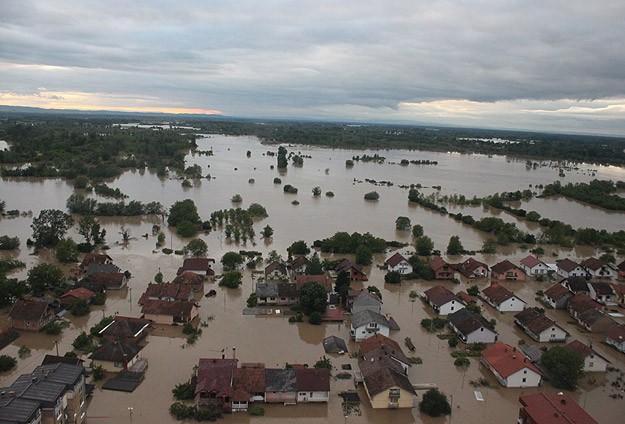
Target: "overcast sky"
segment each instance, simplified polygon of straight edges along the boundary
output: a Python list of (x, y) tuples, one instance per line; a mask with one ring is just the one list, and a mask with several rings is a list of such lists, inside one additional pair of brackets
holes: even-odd
[(230, 116), (356, 120), (612, 134), (625, 136), (625, 0), (576, 1), (490, 0), (449, 1), (285, 0), (173, 1), (1, 0), (0, 5), (0, 104), (38, 107), (178, 112), (218, 113)]

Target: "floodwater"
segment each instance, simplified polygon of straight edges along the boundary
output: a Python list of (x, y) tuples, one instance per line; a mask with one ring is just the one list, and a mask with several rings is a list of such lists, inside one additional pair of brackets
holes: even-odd
[[(414, 224), (421, 224), (438, 249), (444, 251), (451, 235), (459, 235), (465, 249), (481, 249), (485, 235), (444, 215), (407, 203), (408, 190), (398, 186), (421, 183), (425, 194), (439, 191), (431, 187), (441, 185), (440, 195), (484, 196), (498, 192), (520, 190), (554, 181), (573, 182), (600, 179), (625, 179), (623, 168), (581, 166), (558, 178), (558, 168), (526, 169), (525, 162), (498, 157), (410, 151), (356, 151), (287, 146), (288, 150), (306, 156), (303, 167), (290, 166), (285, 173), (270, 169), (277, 159), (264, 153), (278, 148), (260, 144), (255, 137), (210, 136), (199, 141), (200, 150), (213, 150), (214, 156), (188, 155), (187, 165), (199, 164), (212, 178), (194, 182), (194, 187), (184, 190), (179, 179), (162, 179), (146, 171), (131, 171), (107, 183), (122, 190), (131, 199), (161, 202), (167, 208), (177, 200), (193, 198), (203, 219), (208, 219), (212, 211), (233, 207), (229, 199), (239, 193), (244, 208), (255, 202), (264, 205), (270, 215), (254, 224), (257, 235), (266, 224), (274, 228), (273, 239), (237, 244), (226, 239), (221, 230), (200, 236), (209, 244), (209, 256), (219, 259), (227, 250), (258, 250), (265, 255), (273, 249), (285, 257), (287, 247), (295, 240), (311, 241), (331, 236), (337, 231), (368, 232), (385, 239), (412, 242), (409, 232), (396, 232), (394, 221), (399, 216), (408, 216)], [(208, 282), (205, 290), (216, 288), (217, 297), (200, 299), (200, 319), (207, 324), (195, 345), (188, 346), (179, 328), (155, 329), (141, 355), (150, 361), (145, 380), (132, 394), (96, 389), (87, 412), (91, 423), (174, 423), (167, 409), (172, 402), (171, 388), (188, 379), (199, 358), (234, 354), (242, 362), (263, 362), (269, 367), (279, 367), (287, 363), (313, 364), (324, 355), (321, 339), (333, 334), (348, 339), (348, 324), (313, 326), (306, 323), (290, 324), (285, 316), (246, 316), (241, 313), (253, 288), (251, 273), (245, 270), (243, 286), (237, 290), (222, 289)], [(399, 286), (388, 286), (383, 283), (384, 271), (377, 268), (386, 258), (377, 254), (366, 285), (378, 286), (384, 299), (383, 312), (392, 315), (402, 328), (391, 336), (400, 342), (410, 336), (423, 363), (408, 370), (413, 383), (434, 383), (453, 401), (453, 415), (434, 419), (421, 414), (417, 409), (398, 411), (372, 411), (361, 388), (361, 411), (344, 417), (338, 392), (353, 388), (351, 380), (333, 380), (331, 401), (326, 405), (265, 405), (266, 417), (253, 419), (245, 412), (224, 417), (224, 422), (335, 423), (412, 422), (447, 423), (513, 422), (518, 414), (518, 396), (538, 391), (555, 391), (547, 382), (540, 389), (503, 389), (473, 358), (467, 370), (455, 368), (447, 342), (421, 329), (419, 322), (431, 313), (421, 301), (410, 302), (409, 291), (423, 291), (434, 284), (421, 281), (404, 282)], [(133, 273), (128, 289), (110, 292), (106, 305), (95, 308), (89, 317), (69, 317), (71, 324), (62, 335), (24, 334), (1, 352), (15, 357), (21, 345), (30, 347), (31, 355), (19, 360), (17, 369), (0, 376), (0, 384), (10, 384), (17, 375), (34, 369), (46, 353), (66, 353), (79, 332), (86, 331), (104, 316), (114, 314), (140, 316), (137, 300), (159, 269), (170, 281), (184, 258), (156, 251), (152, 225), (163, 225), (160, 217), (100, 219), (107, 231), (108, 252), (118, 266)], [(0, 219), (0, 233), (21, 237), (21, 250), (2, 254), (25, 261), (28, 267), (50, 258), (46, 251), (35, 257), (24, 241), (31, 236), (30, 222), (44, 208), (65, 209), (65, 201), (73, 191), (72, 184), (60, 179), (4, 179), (0, 181), (0, 199), (5, 200), (8, 208), (33, 213), (29, 216)], [(590, 226), (614, 231), (622, 228), (623, 214), (611, 213), (564, 199), (534, 199), (521, 207), (578, 226)], [(618, 375), (614, 372), (584, 380), (582, 388), (572, 394), (600, 423), (620, 423), (625, 410), (625, 401), (607, 397), (617, 391), (610, 384)], [(551, 311), (575, 338), (589, 342), (616, 367), (624, 371), (625, 356), (603, 346), (600, 337), (579, 332), (564, 315)], [(496, 318), (501, 341), (514, 345), (529, 338), (512, 326), (512, 314), (500, 314), (484, 306), (486, 318)], [(536, 304), (534, 292), (549, 285), (535, 282), (508, 286), (531, 305)], [(476, 256), (491, 265), (507, 257), (517, 261), (528, 253), (519, 247), (508, 247), (497, 255)], [(386, 156), (386, 164), (356, 162), (352, 169), (345, 168), (345, 159), (364, 154)], [(549, 247), (549, 254), (577, 258), (599, 253), (587, 248), (562, 250)], [(167, 247), (180, 250), (188, 241), (165, 230)], [(503, 212), (497, 215), (527, 231), (537, 232), (537, 228)], [(399, 166), (401, 159), (426, 159), (438, 161), (439, 165)], [(342, 364), (358, 364), (354, 357), (330, 355), (337, 374)], [(489, 215), (480, 208), (448, 208), (478, 217)], [(120, 227), (130, 228), (132, 239), (127, 245), (121, 244)], [(482, 377), (490, 380), (491, 388), (474, 388), (470, 383)], [(378, 202), (364, 201), (364, 194), (375, 189), (381, 196)], [(283, 194), (283, 184), (291, 184), (299, 189), (298, 195)], [(393, 186), (375, 185), (364, 180), (391, 181)], [(312, 197), (312, 188), (319, 186), (325, 195)], [(474, 390), (480, 390), (485, 401), (476, 401)], [(3, 310), (0, 319), (6, 325), (8, 311)], [(282, 185), (273, 184), (274, 177), (281, 177)], [(26, 269), (13, 274), (23, 279)], [(334, 191), (335, 197), (326, 197), (325, 191)], [(81, 238), (73, 229), (72, 236), (77, 240)], [(452, 289), (466, 289), (465, 283)], [(483, 289), (487, 281), (477, 282)]]

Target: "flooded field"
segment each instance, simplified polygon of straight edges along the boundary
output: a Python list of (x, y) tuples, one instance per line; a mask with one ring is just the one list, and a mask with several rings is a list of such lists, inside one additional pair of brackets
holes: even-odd
[[(228, 241), (221, 230), (200, 236), (209, 245), (209, 256), (219, 260), (226, 251), (257, 250), (265, 255), (273, 249), (286, 258), (286, 249), (293, 241), (304, 240), (309, 243), (341, 231), (368, 233), (387, 239), (412, 243), (410, 233), (395, 231), (395, 218), (407, 215), (415, 225), (420, 223), (437, 248), (444, 252), (451, 235), (458, 235), (466, 249), (480, 249), (485, 235), (446, 216), (407, 203), (408, 190), (398, 186), (421, 183), (425, 194), (435, 191), (432, 186), (441, 186), (440, 193), (483, 196), (505, 191), (521, 190), (539, 184), (600, 179), (625, 179), (625, 169), (610, 167), (581, 167), (558, 178), (558, 169), (545, 167), (527, 171), (524, 161), (509, 161), (502, 157), (407, 151), (357, 151), (288, 146), (288, 150), (305, 155), (304, 164), (281, 173), (272, 168), (277, 158), (264, 154), (278, 148), (261, 144), (253, 137), (210, 136), (199, 141), (200, 150), (213, 150), (214, 156), (188, 155), (187, 165), (199, 164), (211, 178), (194, 182), (193, 188), (183, 189), (179, 179), (162, 179), (148, 172), (128, 172), (107, 184), (124, 192), (132, 200), (159, 201), (167, 208), (177, 200), (193, 198), (203, 220), (213, 211), (233, 207), (230, 198), (235, 194), (242, 195), (244, 208), (255, 202), (265, 206), (269, 216), (255, 223), (256, 235), (266, 224), (275, 229), (273, 239), (238, 244)], [(236, 290), (223, 289), (209, 281), (204, 290), (217, 289), (217, 297), (200, 299), (200, 320), (208, 324), (194, 346), (187, 346), (180, 328), (155, 328), (141, 354), (150, 361), (145, 379), (135, 392), (129, 394), (97, 389), (88, 408), (89, 423), (176, 423), (168, 412), (172, 387), (188, 379), (199, 358), (234, 354), (242, 362), (263, 362), (269, 367), (279, 367), (287, 363), (313, 364), (324, 355), (321, 339), (333, 334), (348, 340), (349, 322), (313, 326), (306, 323), (290, 324), (283, 315), (259, 316), (241, 314), (253, 286), (252, 274), (246, 270), (242, 287)], [(407, 294), (412, 290), (420, 292), (432, 286), (433, 282), (409, 281), (397, 286), (384, 285), (384, 270), (377, 268), (387, 257), (377, 254), (365, 284), (379, 287), (384, 301), (382, 312), (393, 316), (402, 328), (390, 336), (399, 342), (410, 336), (423, 363), (408, 370), (413, 383), (435, 383), (453, 402), (453, 415), (434, 419), (419, 413), (418, 408), (402, 411), (373, 411), (369, 406), (363, 389), (358, 390), (363, 401), (360, 410), (344, 417), (338, 392), (355, 387), (351, 380), (333, 380), (330, 402), (326, 405), (266, 405), (265, 417), (252, 417), (244, 413), (225, 416), (223, 422), (319, 423), (450, 422), (473, 424), (515, 422), (519, 409), (518, 396), (539, 391), (556, 391), (547, 382), (539, 389), (502, 389), (474, 358), (467, 370), (455, 367), (447, 342), (423, 330), (418, 323), (432, 313), (420, 300), (413, 302)], [(167, 235), (166, 247), (181, 249), (188, 241), (168, 232), (160, 217), (100, 219), (107, 231), (108, 253), (119, 267), (132, 273), (128, 289), (109, 292), (106, 305), (95, 308), (89, 317), (68, 317), (72, 325), (60, 336), (24, 334), (1, 352), (17, 357), (19, 346), (31, 347), (31, 355), (18, 360), (18, 368), (0, 376), (0, 384), (9, 384), (19, 375), (39, 365), (45, 354), (72, 350), (71, 343), (81, 331), (86, 331), (107, 314), (140, 316), (139, 297), (159, 269), (170, 282), (184, 258), (156, 251), (152, 225), (162, 225)], [(53, 208), (65, 210), (65, 201), (73, 192), (72, 184), (63, 180), (0, 179), (0, 198), (7, 202), (7, 209), (30, 210), (35, 217), (41, 209)], [(563, 199), (534, 199), (522, 207), (576, 226), (588, 226), (614, 231), (622, 228), (625, 216)], [(581, 389), (572, 394), (600, 423), (620, 424), (625, 410), (625, 400), (610, 399), (609, 395), (617, 392), (609, 383), (619, 376), (615, 372), (584, 379)], [(45, 251), (35, 257), (24, 241), (31, 236), (32, 215), (0, 220), (0, 234), (21, 237), (21, 250), (8, 254), (27, 263), (28, 267), (50, 258)], [(601, 337), (580, 332), (563, 313), (548, 311), (576, 338), (586, 343), (593, 341), (594, 348), (609, 359), (614, 367), (625, 371), (625, 356), (601, 344)], [(482, 304), (487, 319), (496, 318), (500, 340), (512, 345), (529, 338), (512, 326), (512, 314), (501, 314)], [(536, 305), (535, 291), (548, 287), (547, 283), (529, 282), (506, 285), (530, 305)], [(579, 258), (595, 254), (593, 249), (572, 249), (546, 248), (548, 262), (563, 257)], [(475, 256), (491, 265), (507, 256), (514, 262), (527, 255), (527, 250), (512, 246), (495, 255)], [(345, 160), (364, 154), (386, 156), (386, 164), (357, 162), (351, 169), (345, 167)], [(398, 165), (403, 158), (437, 160), (439, 165)], [(337, 373), (343, 363), (357, 365), (357, 359), (345, 356), (330, 356)], [(537, 231), (503, 212), (499, 216), (526, 231)], [(120, 227), (130, 228), (132, 239), (128, 245), (121, 244)], [(335, 192), (335, 197), (313, 197), (312, 188)], [(379, 202), (364, 201), (364, 194), (375, 189), (380, 195)], [(470, 382), (486, 377), (492, 387), (474, 388)], [(463, 208), (476, 218), (490, 214), (480, 208)], [(283, 194), (283, 184), (291, 184), (300, 190), (297, 195)], [(393, 182), (392, 186), (373, 185), (364, 179)], [(468, 284), (445, 283), (454, 291), (467, 288)], [(474, 390), (479, 390), (485, 400), (477, 402)], [(8, 310), (4, 310), (0, 319), (6, 326)], [(13, 274), (23, 279), (26, 270)], [(274, 184), (275, 177), (281, 178), (282, 185)], [(479, 280), (480, 289), (489, 283)], [(72, 238), (80, 239), (74, 228)], [(348, 345), (355, 353), (357, 344)]]

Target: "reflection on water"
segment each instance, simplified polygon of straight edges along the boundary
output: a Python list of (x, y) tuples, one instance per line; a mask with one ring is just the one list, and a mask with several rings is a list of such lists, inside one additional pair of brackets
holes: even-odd
[[(411, 234), (395, 231), (395, 218), (407, 215), (414, 224), (421, 224), (438, 249), (445, 251), (450, 235), (459, 235), (466, 249), (481, 249), (484, 235), (441, 214), (407, 204), (407, 192), (399, 184), (421, 183), (429, 194), (432, 185), (442, 185), (441, 194), (485, 195), (520, 189), (557, 179), (557, 169), (543, 168), (528, 172), (523, 162), (508, 162), (502, 157), (402, 151), (379, 151), (388, 161), (399, 162), (402, 158), (437, 160), (439, 166), (425, 166), (360, 163), (347, 170), (344, 160), (373, 151), (348, 151), (295, 146), (288, 149), (311, 157), (300, 168), (291, 167), (281, 176), (282, 186), (272, 182), (279, 172), (269, 169), (277, 160), (264, 154), (275, 147), (262, 146), (256, 138), (214, 136), (199, 141), (201, 150), (213, 149), (215, 156), (189, 155), (187, 165), (199, 164), (212, 178), (183, 191), (180, 180), (160, 179), (150, 172), (127, 172), (109, 183), (134, 199), (146, 202), (157, 200), (167, 207), (177, 200), (193, 198), (204, 220), (215, 210), (233, 207), (229, 199), (235, 194), (243, 196), (242, 208), (255, 201), (266, 207), (270, 216), (255, 223), (256, 234), (266, 225), (274, 227), (273, 239), (239, 244), (228, 241), (220, 230), (201, 236), (209, 245), (209, 255), (218, 260), (227, 250), (257, 250), (265, 254), (274, 249), (286, 257), (286, 248), (295, 240), (313, 241), (341, 231), (369, 232), (383, 238), (412, 243)], [(99, 384), (88, 410), (90, 422), (131, 422), (128, 407), (133, 407), (132, 423), (174, 423), (168, 412), (173, 386), (187, 380), (200, 357), (236, 354), (241, 362), (264, 362), (269, 367), (279, 367), (289, 363), (313, 364), (324, 355), (321, 339), (333, 334), (348, 340), (349, 325), (335, 323), (319, 326), (289, 323), (286, 316), (250, 316), (241, 314), (254, 285), (250, 272), (245, 269), (242, 288), (235, 290), (222, 289), (208, 282), (204, 290), (217, 289), (215, 298), (199, 297), (200, 319), (208, 324), (194, 346), (187, 345), (180, 327), (156, 327), (141, 354), (150, 361), (145, 380), (133, 394), (104, 391)], [(409, 291), (422, 292), (433, 284), (424, 282), (407, 282), (397, 286), (384, 285), (384, 272), (375, 265), (384, 262), (384, 255), (376, 255), (369, 282), (354, 284), (355, 289), (373, 284), (382, 291), (384, 313), (391, 314), (402, 328), (391, 336), (398, 341), (410, 336), (423, 363), (408, 370), (412, 382), (434, 383), (453, 399), (453, 417), (434, 419), (423, 415), (415, 408), (408, 411), (373, 411), (365, 400), (359, 413), (344, 418), (338, 393), (354, 387), (351, 380), (332, 380), (332, 395), (328, 405), (266, 406), (266, 422), (335, 423), (411, 422), (444, 423), (513, 422), (518, 414), (518, 397), (538, 389), (502, 389), (474, 358), (467, 370), (455, 368), (447, 342), (423, 330), (418, 323), (432, 314), (420, 301), (410, 302)], [(17, 369), (0, 377), (0, 384), (8, 384), (19, 374), (30, 371), (58, 346), (61, 355), (72, 349), (71, 343), (81, 331), (87, 331), (105, 315), (140, 316), (139, 298), (159, 269), (170, 282), (183, 261), (181, 256), (163, 254), (155, 249), (152, 225), (161, 225), (167, 235), (166, 246), (179, 250), (189, 241), (169, 232), (160, 217), (100, 219), (107, 231), (108, 252), (118, 266), (132, 274), (128, 289), (108, 292), (106, 306), (96, 308), (88, 318), (67, 317), (72, 325), (59, 337), (25, 333), (2, 351), (15, 357), (21, 344), (32, 348), (31, 356), (19, 360)], [(65, 209), (65, 201), (72, 192), (72, 185), (60, 180), (24, 180), (0, 180), (1, 197), (9, 209), (32, 210), (36, 215), (41, 208)], [(592, 225), (612, 231), (622, 225), (622, 215), (607, 213), (561, 199), (534, 199), (523, 208), (536, 210), (542, 215), (580, 226), (592, 219)], [(587, 382), (573, 395), (602, 423), (621, 423), (625, 402), (606, 398), (612, 390), (603, 378), (597, 378), (593, 385)], [(49, 252), (37, 257), (24, 241), (31, 236), (31, 218), (0, 219), (0, 234), (18, 235), (22, 241), (18, 257), (30, 267), (51, 256)], [(549, 311), (565, 325), (572, 336), (586, 342), (593, 339), (595, 348), (622, 369), (623, 358), (601, 344), (601, 338), (580, 332), (561, 311)], [(512, 316), (484, 307), (486, 319), (496, 318), (501, 340), (512, 345), (528, 338), (512, 325)], [(507, 286), (531, 305), (536, 304), (535, 292), (548, 286), (540, 283)], [(547, 245), (546, 252), (576, 258), (594, 254), (592, 248), (561, 250)], [(517, 261), (527, 254), (526, 250), (513, 245), (499, 251)], [(334, 366), (358, 363), (354, 357), (330, 355)], [(591, 174), (568, 172), (565, 181), (590, 181)], [(336, 193), (334, 198), (311, 196), (314, 186)], [(225, 416), (224, 422), (252, 422), (248, 414)], [(121, 245), (120, 226), (131, 230), (132, 239), (128, 245)], [(485, 377), (494, 387), (475, 389), (469, 382)], [(365, 202), (362, 195), (374, 189), (380, 193), (379, 202)], [(367, 179), (393, 181), (392, 187), (357, 182)], [(487, 216), (481, 208), (458, 208), (475, 217)], [(298, 195), (284, 195), (282, 185), (290, 184), (300, 189)], [(616, 170), (600, 167), (595, 178), (608, 178)], [(476, 256), (491, 265), (502, 259), (497, 255)], [(501, 219), (526, 225), (503, 212)], [(477, 402), (473, 390), (481, 390), (484, 402)], [(466, 289), (467, 285), (448, 285), (455, 290)], [(357, 344), (349, 343), (350, 352), (357, 352)], [(0, 318), (6, 326), (8, 310)], [(555, 391), (547, 383), (540, 390)], [(13, 274), (25, 278), (25, 270)], [(80, 239), (74, 228), (70, 236)], [(301, 203), (297, 206), (290, 204), (295, 198)]]

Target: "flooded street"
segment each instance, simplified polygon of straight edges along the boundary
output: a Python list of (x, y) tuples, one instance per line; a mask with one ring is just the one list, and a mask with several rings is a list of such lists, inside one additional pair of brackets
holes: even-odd
[[(286, 258), (286, 248), (294, 241), (305, 240), (309, 245), (338, 231), (369, 233), (385, 239), (413, 243), (410, 233), (395, 231), (395, 219), (402, 215), (421, 225), (439, 250), (444, 252), (451, 235), (458, 235), (466, 250), (480, 250), (485, 235), (444, 215), (407, 203), (408, 190), (398, 186), (421, 183), (425, 194), (439, 191), (431, 187), (441, 185), (440, 195), (485, 196), (499, 192), (521, 190), (559, 180), (563, 182), (585, 182), (595, 179), (625, 179), (625, 169), (610, 167), (581, 167), (558, 178), (558, 168), (526, 169), (525, 161), (509, 161), (503, 157), (408, 151), (354, 151), (292, 146), (286, 148), (305, 157), (303, 167), (290, 166), (283, 174), (272, 168), (277, 158), (264, 154), (278, 147), (262, 145), (255, 137), (212, 136), (199, 140), (199, 150), (213, 150), (214, 156), (188, 155), (187, 166), (197, 164), (212, 178), (194, 182), (194, 188), (182, 189), (180, 179), (162, 179), (148, 172), (127, 172), (107, 184), (127, 194), (130, 200), (160, 201), (167, 210), (176, 200), (193, 199), (204, 221), (216, 210), (234, 207), (230, 200), (237, 193), (243, 198), (242, 209), (259, 202), (270, 216), (255, 223), (256, 241), (238, 244), (228, 241), (221, 230), (198, 236), (209, 244), (209, 256), (217, 260), (217, 273), (221, 272), (219, 260), (227, 251), (257, 250), (265, 256), (273, 249)], [(245, 269), (243, 286), (236, 290), (217, 287), (217, 283), (207, 282), (204, 290), (216, 289), (216, 297), (200, 299), (200, 320), (207, 324), (195, 345), (188, 346), (180, 328), (155, 328), (141, 354), (149, 363), (145, 379), (133, 394), (102, 390), (99, 383), (89, 405), (88, 418), (90, 423), (175, 423), (167, 410), (173, 401), (171, 388), (188, 380), (200, 357), (232, 356), (235, 348), (239, 362), (264, 362), (268, 368), (296, 363), (312, 365), (324, 355), (322, 339), (332, 334), (349, 340), (349, 322), (314, 326), (307, 323), (290, 324), (284, 315), (254, 316), (241, 314), (253, 286), (252, 273)], [(268, 422), (275, 423), (463, 423), (470, 424), (515, 422), (519, 410), (518, 396), (541, 391), (557, 391), (545, 382), (541, 388), (505, 389), (473, 357), (467, 370), (455, 367), (447, 342), (422, 329), (418, 322), (433, 315), (421, 300), (411, 301), (409, 291), (421, 292), (438, 283), (412, 280), (397, 286), (384, 285), (385, 270), (378, 269), (387, 256), (376, 255), (366, 283), (352, 283), (352, 289), (374, 285), (380, 289), (383, 299), (382, 313), (392, 315), (402, 328), (390, 336), (403, 346), (404, 337), (411, 337), (417, 348), (413, 354), (424, 361), (408, 370), (412, 383), (435, 383), (453, 402), (453, 415), (432, 419), (417, 410), (372, 411), (362, 387), (360, 412), (344, 417), (338, 392), (354, 388), (352, 380), (332, 380), (330, 403), (319, 405), (265, 405), (265, 417), (252, 417), (244, 412), (224, 416), (224, 423)], [(18, 361), (17, 369), (0, 375), (0, 384), (9, 385), (17, 376), (38, 366), (46, 353), (68, 352), (75, 337), (109, 315), (140, 316), (139, 298), (159, 270), (171, 282), (184, 258), (156, 251), (152, 225), (161, 225), (167, 236), (165, 246), (180, 249), (189, 242), (168, 231), (160, 217), (100, 219), (107, 232), (108, 253), (118, 267), (133, 274), (127, 289), (109, 292), (106, 305), (93, 308), (89, 317), (78, 318), (68, 315), (72, 325), (59, 336), (23, 334), (1, 352), (16, 357), (20, 345), (31, 347), (31, 355)], [(8, 251), (4, 256), (21, 259), (29, 268), (43, 260), (25, 245), (31, 234), (30, 224), (41, 209), (65, 209), (65, 201), (73, 192), (72, 183), (57, 179), (0, 179), (0, 199), (7, 201), (7, 208), (33, 212), (31, 216), (0, 219), (0, 234), (21, 237), (19, 255)], [(564, 199), (534, 199), (520, 207), (574, 225), (615, 231), (623, 228), (624, 216)], [(609, 385), (617, 376), (615, 372), (583, 379), (582, 388), (571, 394), (599, 423), (620, 424), (625, 413), (625, 399), (613, 400), (607, 396), (617, 391)], [(561, 311), (548, 310), (574, 337), (587, 344), (592, 339), (594, 348), (612, 362), (612, 366), (625, 371), (625, 356), (601, 343), (601, 337), (580, 332)], [(496, 318), (500, 340), (514, 346), (529, 337), (512, 325), (513, 313), (501, 314), (482, 304), (486, 319)], [(550, 284), (533, 282), (504, 284), (532, 306), (537, 305), (535, 291), (547, 288)], [(566, 256), (575, 259), (595, 254), (594, 248), (564, 249), (548, 247), (547, 263)], [(384, 164), (356, 162), (353, 168), (345, 168), (345, 161), (353, 156), (376, 153), (387, 158)], [(357, 365), (356, 357), (330, 355), (336, 376), (343, 364)], [(515, 263), (528, 254), (527, 250), (511, 247), (500, 251)], [(504, 212), (498, 216), (525, 231), (538, 231)], [(402, 159), (425, 159), (438, 161), (439, 165), (398, 165)], [(474, 256), (492, 266), (505, 258), (500, 254)], [(274, 237), (266, 242), (257, 235), (266, 224), (274, 229)], [(128, 245), (121, 245), (120, 227), (130, 228), (132, 239)], [(457, 208), (476, 217), (491, 215), (480, 208)], [(381, 195), (378, 202), (364, 201), (363, 194), (375, 190)], [(492, 387), (474, 388), (470, 382), (486, 377)], [(453, 291), (465, 290), (471, 284), (444, 282)], [(296, 195), (282, 193), (285, 183), (299, 188)], [(365, 183), (365, 179), (392, 182), (392, 187)], [(312, 188), (319, 186), (324, 195), (313, 198)], [(0, 318), (4, 327), (10, 322), (4, 309)], [(27, 270), (21, 270), (11, 276), (25, 278)], [(70, 234), (76, 241), (81, 238), (74, 227)], [(484, 401), (476, 401), (475, 390), (481, 391)], [(477, 281), (479, 288), (487, 287), (488, 281)], [(357, 352), (357, 344), (350, 343), (350, 352)], [(280, 177), (283, 184), (274, 184), (274, 177)], [(456, 262), (467, 258), (452, 257), (449, 261)], [(324, 196), (330, 190), (336, 197)]]

